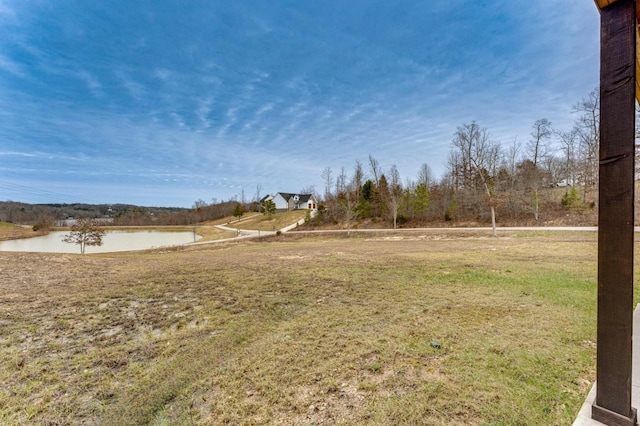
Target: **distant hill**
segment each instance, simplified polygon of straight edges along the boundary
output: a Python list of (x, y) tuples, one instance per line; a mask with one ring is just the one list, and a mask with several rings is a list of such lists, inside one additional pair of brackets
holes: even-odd
[(124, 204), (96, 204), (74, 203), (31, 204), (11, 201), (0, 202), (0, 221), (5, 222), (24, 224), (34, 224), (42, 221), (44, 217), (50, 220), (56, 221), (71, 218), (81, 217), (102, 218), (108, 217), (112, 218), (132, 212), (136, 212), (153, 217), (162, 217), (179, 213), (189, 210), (182, 208), (147, 207)]
[[(42, 224), (46, 229), (57, 222), (73, 218), (87, 217), (92, 218), (109, 218), (111, 224), (125, 226), (164, 225), (189, 225), (211, 220), (215, 220), (231, 215), (238, 202), (234, 201), (226, 201), (214, 204), (203, 204), (191, 209), (172, 207), (152, 207), (123, 204), (98, 204), (70, 203), (32, 204), (10, 201), (0, 202), (0, 222), (5, 222), (26, 225)], [(248, 204), (244, 206), (246, 212), (255, 207)]]

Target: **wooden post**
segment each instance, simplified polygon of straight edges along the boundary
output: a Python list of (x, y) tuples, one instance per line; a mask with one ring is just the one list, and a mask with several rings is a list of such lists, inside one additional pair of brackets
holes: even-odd
[(597, 395), (592, 410), (592, 418), (607, 425), (632, 426), (637, 424), (637, 412), (631, 405), (633, 294), (634, 195), (634, 156), (635, 116), (636, 0), (616, 0), (601, 9), (600, 140), (598, 246), (597, 384)]

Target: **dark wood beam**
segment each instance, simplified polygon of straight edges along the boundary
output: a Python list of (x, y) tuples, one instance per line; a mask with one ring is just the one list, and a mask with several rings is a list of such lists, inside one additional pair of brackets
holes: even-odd
[(597, 394), (592, 410), (592, 418), (607, 425), (632, 426), (638, 424), (636, 411), (631, 405), (633, 294), (634, 192), (635, 92), (636, 26), (636, 0), (617, 0), (601, 9), (600, 133), (598, 267), (597, 364)]

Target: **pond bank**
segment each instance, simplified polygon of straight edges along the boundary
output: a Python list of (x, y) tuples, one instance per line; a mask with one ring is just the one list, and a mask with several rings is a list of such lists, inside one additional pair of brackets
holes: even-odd
[[(194, 234), (193, 230), (188, 231), (172, 230), (163, 231), (153, 230), (115, 230), (107, 229), (100, 246), (86, 246), (86, 253), (99, 253), (144, 250), (165, 247), (179, 246), (195, 242), (201, 239), (200, 235)], [(78, 244), (72, 244), (63, 242), (64, 237), (69, 231), (52, 231), (45, 235), (34, 238), (28, 238), (0, 241), (0, 251), (11, 252), (67, 253), (78, 253), (80, 249)]]

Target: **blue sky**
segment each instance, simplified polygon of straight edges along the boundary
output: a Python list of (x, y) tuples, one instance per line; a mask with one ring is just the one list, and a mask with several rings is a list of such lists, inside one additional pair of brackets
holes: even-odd
[(493, 0), (427, 0), (423, 1), (355, 0), (259, 0), (172, 1), (160, 0), (0, 0), (0, 199), (33, 203), (78, 202), (190, 207), (197, 200), (226, 200), (243, 193), (251, 200), (260, 184), (262, 193), (297, 192), (312, 185), (323, 194), (322, 169), (332, 167), (335, 176), (343, 165), (350, 174), (357, 159), (366, 166), (370, 153), (386, 171), (395, 164), (403, 179), (415, 179), (421, 164), (428, 163), (438, 177), (442, 175), (456, 127), (475, 120), (503, 145), (527, 141), (534, 121), (547, 117), (556, 128), (569, 130), (573, 122), (572, 106), (598, 86), (599, 14), (592, 0)]

